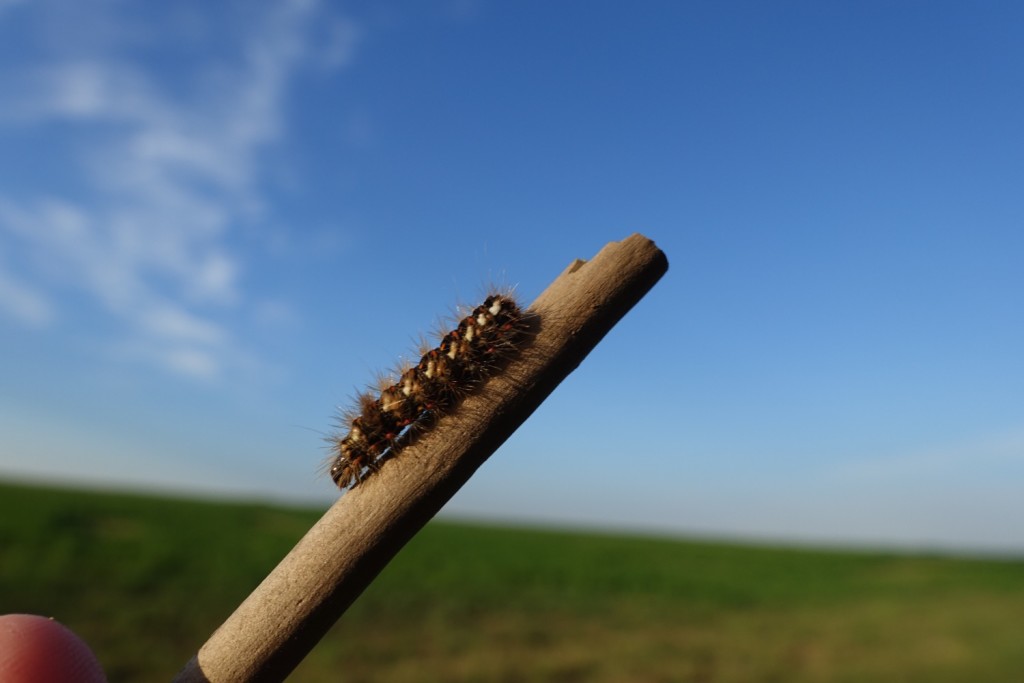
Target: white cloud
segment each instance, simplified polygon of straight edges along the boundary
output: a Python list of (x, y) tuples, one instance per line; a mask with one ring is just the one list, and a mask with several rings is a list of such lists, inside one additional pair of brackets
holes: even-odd
[(22, 4), (27, 0), (0, 0), (0, 14), (4, 13), (3, 12), (11, 9), (18, 5)]
[(1020, 424), (1002, 433), (983, 435), (966, 441), (908, 453), (901, 452), (860, 457), (856, 460), (840, 462), (834, 465), (830, 474), (835, 480), (860, 485), (884, 486), (888, 488), (910, 490), (916, 487), (929, 486), (936, 482), (956, 481), (961, 484), (978, 481), (994, 484), (1004, 480), (1010, 470), (1018, 473), (1024, 465), (1024, 430)]
[[(81, 186), (64, 194), (52, 187), (28, 197), (0, 197), (0, 249), (19, 253), (18, 277), (0, 265), (0, 305), (23, 324), (44, 325), (59, 315), (60, 290), (85, 291), (103, 310), (126, 323), (126, 338), (111, 340), (112, 348), (127, 349), (176, 373), (214, 378), (242, 354), (229, 329), (215, 321), (226, 306), (260, 307), (243, 294), (246, 255), (236, 238), (243, 226), (258, 225), (264, 211), (260, 197), (261, 155), (284, 136), (284, 108), (291, 79), (298, 69), (328, 61), (340, 67), (350, 60), (357, 33), (353, 25), (311, 0), (262, 5), (261, 11), (226, 20), (233, 30), (243, 26), (240, 40), (225, 39), (217, 29), (198, 30), (191, 16), (190, 34), (213, 42), (210, 59), (195, 63), (195, 45), (179, 46), (183, 72), (178, 73), (130, 59), (118, 41), (100, 47), (88, 41), (84, 53), (51, 55), (23, 66), (0, 102), (0, 125), (60, 124), (74, 144), (60, 149), (62, 168), (85, 168)], [(309, 36), (333, 25), (326, 48)], [(161, 48), (175, 49), (172, 35)], [(99, 6), (116, 13), (118, 5)]]
[(345, 18), (339, 18), (328, 26), (326, 44), (321, 55), (321, 63), (325, 68), (332, 69), (348, 66), (353, 58), (361, 36), (359, 29), (355, 23)]
[(153, 307), (146, 311), (142, 323), (145, 329), (156, 337), (168, 340), (178, 340), (210, 346), (215, 346), (225, 343), (225, 333), (220, 327), (206, 320), (197, 317), (184, 310), (168, 305)]
[(158, 359), (167, 367), (180, 373), (202, 379), (213, 379), (219, 374), (219, 360), (210, 353), (200, 349), (178, 347), (165, 351)]
[(41, 327), (47, 325), (54, 317), (52, 305), (42, 293), (6, 274), (0, 268), (0, 308), (19, 321), (33, 327)]
[(0, 121), (31, 122), (59, 119), (81, 122), (100, 121), (115, 123), (140, 123), (160, 116), (168, 106), (160, 103), (152, 82), (140, 69), (128, 62), (106, 60), (97, 56), (86, 55), (63, 61), (24, 64), (15, 72), (5, 74), (5, 93)]

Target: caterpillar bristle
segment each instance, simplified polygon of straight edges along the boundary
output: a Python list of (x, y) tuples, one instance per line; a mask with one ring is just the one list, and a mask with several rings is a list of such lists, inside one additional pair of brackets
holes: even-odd
[(342, 423), (348, 432), (330, 437), (332, 455), (327, 472), (341, 490), (354, 487), (455, 408), (463, 398), (477, 389), (491, 376), (499, 371), (521, 348), (529, 326), (528, 319), (509, 292), (490, 294), (483, 303), (467, 311), (452, 328), (439, 335), (439, 345), (421, 349), (419, 362), (401, 363), (396, 372), (378, 375), (374, 390), (357, 394), (354, 409), (344, 415)]

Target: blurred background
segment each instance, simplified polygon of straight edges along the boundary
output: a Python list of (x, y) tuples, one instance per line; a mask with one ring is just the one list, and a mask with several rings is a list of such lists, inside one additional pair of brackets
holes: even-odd
[[(459, 650), (457, 634), (506, 642), (522, 679), (600, 679), (575, 659), (530, 667), (512, 644), (523, 633), (524, 653), (548, 643), (534, 619), (601, 644), (601, 635), (559, 620), (577, 608), (639, 628), (664, 601), (702, 627), (665, 626), (635, 651), (616, 631), (620, 668), (604, 669), (608, 680), (679, 680), (640, 673), (629, 662), (658, 662), (686, 641), (685, 668), (696, 680), (832, 680), (870, 660), (862, 681), (892, 675), (894, 661), (920, 672), (1000, 681), (1001, 664), (1024, 666), (1005, 606), (1022, 605), (1017, 563), (965, 570), (861, 558), (853, 569), (829, 555), (773, 555), (771, 543), (1013, 556), (1024, 552), (1024, 311), (1024, 135), (1024, 5), (994, 2), (387, 2), (176, 2), (0, 0), (0, 479), (15, 483), (231, 501), (238, 521), (202, 546), (210, 509), (137, 511), (125, 498), (104, 499), (12, 487), (3, 496), (32, 511), (6, 518), (0, 607), (62, 615), (74, 584), (84, 591), (71, 620), (116, 668), (115, 632), (94, 623), (105, 557), (129, 558), (118, 588), (179, 619), (148, 647), (175, 644), (166, 661), (183, 661), (313, 519), (304, 513), (286, 524), (266, 511), (284, 506), (321, 509), (339, 494), (321, 470), (337, 415), (377, 373), (393, 367), (458, 304), (474, 305), (490, 287), (511, 285), (528, 304), (570, 263), (636, 231), (652, 238), (670, 259), (669, 273), (452, 501), (417, 557), (439, 568), (451, 557), (506, 589), (473, 593), (466, 572), (436, 575), (398, 568), (362, 609), (388, 626), (359, 631), (362, 654), (377, 652), (373, 635), (406, 626), (411, 612), (445, 628), (410, 635), (427, 654)], [(554, 545), (606, 574), (514, 564), (549, 556), (520, 537), (477, 536), (459, 520), (754, 542), (768, 555), (735, 555), (732, 546), (615, 546)], [(484, 604), (521, 579), (538, 606), (522, 628), (471, 620)], [(814, 641), (838, 611), (804, 612), (799, 606), (825, 594), (868, 607), (848, 624), (852, 640)], [(738, 610), (722, 631), (782, 640), (755, 653), (702, 632), (717, 609)], [(423, 608), (413, 578), (434, 581), (438, 596), (469, 590), (466, 607)], [(186, 620), (179, 595), (225, 594), (239, 590), (209, 614)], [(455, 549), (484, 548), (513, 563), (484, 569)], [(180, 553), (191, 546), (222, 554), (215, 567), (198, 557), (193, 580)], [(951, 602), (936, 602), (953, 585), (1000, 587), (981, 600), (971, 587)], [(938, 629), (907, 647), (892, 646), (926, 619)], [(259, 551), (243, 579), (225, 569), (254, 547)], [(136, 635), (164, 617), (142, 615), (116, 632)], [(466, 663), (446, 679), (489, 680)], [(723, 674), (721, 650), (748, 657)], [(112, 671), (141, 681), (141, 662)], [(773, 619), (784, 612), (799, 616), (781, 631)], [(621, 596), (620, 612), (593, 596)], [(176, 530), (151, 526), (192, 516)], [(998, 651), (970, 658), (979, 641)], [(896, 609), (895, 594), (921, 598)], [(840, 582), (815, 592), (824, 575)]]
[(570, 262), (639, 230), (668, 254), (671, 271), (447, 508), (450, 515), (732, 536), (1010, 551), (1024, 550), (1024, 498), (1018, 494), (1024, 469), (1024, 268), (1024, 178), (1022, 9), (1011, 3), (650, 3), (328, 2), (178, 3), (4, 1), (0, 15), (0, 474), (14, 478), (293, 501), (326, 501), (336, 494), (320, 468), (335, 415), (379, 371), (391, 368), (457, 304), (474, 304), (490, 284), (513, 285), (528, 303)]

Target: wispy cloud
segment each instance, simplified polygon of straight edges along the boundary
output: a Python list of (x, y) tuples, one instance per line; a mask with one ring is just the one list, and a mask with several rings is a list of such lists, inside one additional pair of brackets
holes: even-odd
[(833, 480), (843, 482), (853, 486), (872, 486), (893, 489), (911, 490), (937, 481), (942, 482), (954, 481), (967, 486), (975, 477), (988, 482), (993, 472), (1003, 473), (1007, 482), (1024, 468), (1024, 431), (1018, 430), (1010, 432), (984, 435), (958, 443), (950, 443), (909, 453), (901, 452), (864, 455), (854, 460), (840, 462), (833, 465), (830, 474)]
[(18, 321), (34, 327), (39, 327), (49, 324), (54, 316), (53, 307), (49, 299), (36, 289), (7, 275), (0, 265), (0, 304)]
[(0, 13), (12, 8), (17, 5), (22, 4), (26, 0), (0, 0)]
[[(261, 160), (286, 134), (284, 115), (290, 82), (301, 68), (343, 67), (351, 58), (357, 34), (352, 23), (311, 0), (268, 3), (255, 16), (217, 18), (239, 33), (237, 40), (224, 40), (219, 31), (190, 24), (192, 33), (210, 40), (208, 59), (191, 59), (195, 44), (174, 48), (174, 34), (163, 37), (169, 56), (180, 50), (181, 69), (130, 58), (123, 46), (90, 44), (73, 55), (45, 54), (21, 68), (0, 97), (0, 125), (22, 127), (58, 124), (74, 143), (52, 151), (61, 167), (82, 169), (73, 186), (41, 189), (33, 196), (0, 196), (0, 310), (16, 321), (41, 327), (60, 318), (62, 294), (73, 290), (86, 293), (105, 313), (123, 321), (124, 337), (110, 340), (112, 348), (126, 350), (177, 373), (206, 378), (220, 376), (241, 350), (221, 314), (230, 308), (260, 306), (245, 295), (246, 253), (239, 245), (241, 231), (259, 225), (264, 213), (259, 190), (265, 179)], [(49, 11), (26, 4), (17, 11)]]

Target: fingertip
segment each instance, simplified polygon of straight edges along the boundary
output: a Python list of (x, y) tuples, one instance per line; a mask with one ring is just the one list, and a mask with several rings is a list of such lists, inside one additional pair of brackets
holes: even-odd
[(106, 679), (102, 669), (92, 651), (77, 635), (55, 620), (35, 615), (13, 614), (0, 616), (0, 683), (64, 683), (70, 681), (79, 681), (83, 683), (105, 683)]

